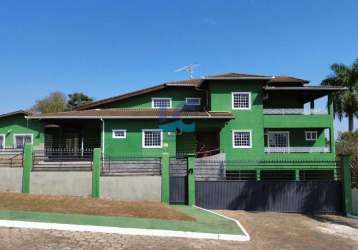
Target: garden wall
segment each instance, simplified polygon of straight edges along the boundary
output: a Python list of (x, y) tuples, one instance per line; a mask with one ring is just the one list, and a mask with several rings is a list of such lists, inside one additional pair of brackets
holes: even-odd
[(100, 176), (100, 197), (105, 198), (121, 200), (126, 201), (154, 201), (161, 202), (161, 176)]
[(20, 168), (1, 167), (0, 170), (1, 181), (0, 182), (0, 192), (21, 192), (22, 182), (22, 174), (23, 170), (24, 169)]
[(353, 188), (352, 191), (352, 207), (353, 213), (358, 214), (358, 190), (357, 188)]
[(78, 171), (80, 172), (70, 171), (63, 172), (57, 171), (53, 171), (49, 172), (31, 172), (30, 185), (30, 193), (35, 194), (61, 195), (76, 196), (80, 196), (87, 197), (91, 195), (91, 191), (92, 173), (88, 172)]

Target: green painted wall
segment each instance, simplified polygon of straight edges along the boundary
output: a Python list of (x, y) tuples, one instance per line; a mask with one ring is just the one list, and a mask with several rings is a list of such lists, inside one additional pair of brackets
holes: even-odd
[(167, 97), (172, 98), (172, 108), (181, 108), (184, 106), (186, 97), (201, 97), (201, 104), (205, 106), (205, 93), (197, 91), (193, 88), (173, 87), (169, 87), (159, 91), (138, 96), (129, 99), (124, 101), (115, 102), (110, 104), (106, 104), (98, 107), (99, 108), (152, 108), (152, 97)]
[(42, 123), (38, 121), (32, 120), (26, 120), (24, 115), (17, 115), (0, 118), (0, 134), (5, 134), (5, 147), (13, 147), (14, 143), (14, 134), (33, 134), (33, 142), (34, 146), (38, 146), (44, 144), (44, 136)]
[[(142, 148), (142, 129), (159, 129), (159, 125), (157, 120), (105, 120), (105, 156), (135, 156), (156, 157), (160, 157), (165, 151), (171, 155), (175, 155), (176, 149), (176, 132), (163, 132), (163, 148)], [(112, 129), (127, 129), (127, 137), (124, 139), (112, 139)]]
[[(260, 82), (248, 81), (224, 81), (220, 82), (210, 82), (209, 86), (211, 101), (211, 111), (225, 111), (232, 112), (236, 119), (234, 119), (226, 123), (226, 124), (220, 133), (220, 146), (221, 152), (225, 152), (227, 160), (246, 160), (259, 159), (264, 157), (264, 135), (263, 116), (262, 93), (262, 85)], [(252, 130), (252, 148), (246, 149), (239, 149), (233, 148), (232, 139), (232, 130)], [(251, 92), (251, 110), (232, 110), (232, 92)]]

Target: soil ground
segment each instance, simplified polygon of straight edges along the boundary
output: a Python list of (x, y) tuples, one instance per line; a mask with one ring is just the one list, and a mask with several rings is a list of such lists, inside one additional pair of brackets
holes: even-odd
[(0, 193), (0, 210), (14, 210), (21, 211), (44, 212), (71, 213), (111, 216), (133, 217), (157, 219), (171, 220), (194, 221), (194, 218), (169, 206), (156, 202), (125, 202), (101, 199), (83, 198), (59, 196), (39, 195), (11, 193)]

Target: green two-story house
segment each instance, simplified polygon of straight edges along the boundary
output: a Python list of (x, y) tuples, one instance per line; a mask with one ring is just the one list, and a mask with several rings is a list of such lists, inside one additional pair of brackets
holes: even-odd
[[(257, 161), (274, 160), (335, 161), (334, 130), (333, 125), (334, 115), (331, 95), (335, 92), (345, 90), (340, 87), (310, 86), (306, 80), (284, 76), (270, 76), (230, 73), (196, 79), (168, 82), (145, 89), (97, 101), (67, 112), (39, 114), (20, 111), (0, 116), (0, 149), (9, 148), (22, 148), (25, 142), (33, 143), (35, 149), (43, 150), (64, 149), (71, 149), (75, 152), (100, 147), (105, 157), (135, 156), (160, 156), (165, 152), (175, 156), (193, 153), (200, 157), (219, 155), (227, 161)], [(325, 108), (317, 108), (317, 103), (321, 104), (326, 101)]]

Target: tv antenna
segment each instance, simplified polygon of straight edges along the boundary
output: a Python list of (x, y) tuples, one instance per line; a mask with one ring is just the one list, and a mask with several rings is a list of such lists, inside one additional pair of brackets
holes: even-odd
[(195, 68), (199, 66), (199, 64), (190, 64), (188, 65), (187, 65), (183, 67), (176, 69), (175, 72), (181, 72), (185, 71), (189, 73), (190, 80), (191, 79), (193, 79), (193, 73)]

